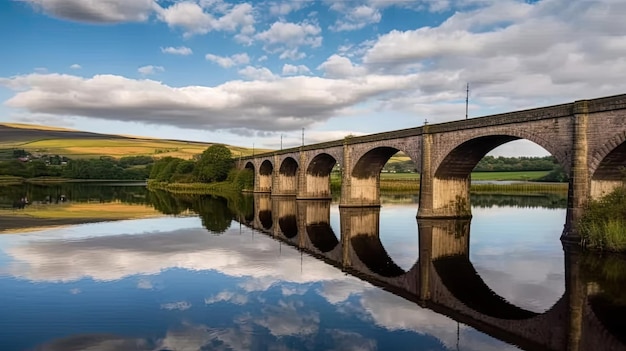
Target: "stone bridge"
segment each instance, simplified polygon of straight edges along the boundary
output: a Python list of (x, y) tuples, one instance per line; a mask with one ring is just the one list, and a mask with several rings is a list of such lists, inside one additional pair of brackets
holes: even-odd
[(237, 162), (238, 168), (254, 171), (254, 186), (251, 190), (257, 193), (269, 193), (274, 196), (294, 196), (298, 199), (330, 199), (330, 173), (338, 165), (342, 175), (340, 207), (364, 207), (380, 205), (380, 172), (390, 157), (398, 152), (403, 152), (413, 161), (420, 174), (419, 218), (471, 218), (469, 195), (471, 171), (488, 152), (505, 143), (519, 139), (530, 140), (550, 152), (569, 175), (568, 213), (565, 234), (575, 241), (577, 236), (572, 225), (581, 214), (587, 201), (612, 190), (621, 183), (622, 177), (619, 168), (626, 165), (626, 94), (553, 106), (381, 133), (298, 147), (241, 158)]
[(526, 349), (541, 350), (626, 350), (626, 338), (623, 334), (624, 310), (607, 304), (602, 298), (602, 292), (593, 281), (583, 278), (579, 252), (565, 244), (565, 293), (550, 309), (541, 313), (526, 310), (510, 303), (490, 289), (477, 272), (469, 258), (470, 219), (418, 219), (419, 247), (414, 248), (420, 254), (416, 263), (406, 271), (393, 262), (380, 241), (379, 225), (380, 207), (340, 207), (340, 233), (335, 233), (330, 223), (331, 200), (297, 200), (293, 197), (271, 197), (267, 194), (254, 194), (254, 216), (242, 220), (244, 224), (355, 276), (402, 297), (504, 341)]

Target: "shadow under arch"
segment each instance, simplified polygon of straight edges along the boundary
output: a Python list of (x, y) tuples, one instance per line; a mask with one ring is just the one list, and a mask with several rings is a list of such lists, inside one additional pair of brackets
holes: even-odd
[(311, 159), (308, 165), (306, 170), (306, 174), (315, 176), (320, 177), (329, 176), (331, 172), (337, 161), (334, 157), (326, 153), (320, 153)]
[(339, 241), (331, 227), (329, 222), (317, 222), (306, 225), (306, 230), (308, 237), (310, 241), (320, 252), (324, 253), (329, 252), (335, 248), (339, 243)]
[(291, 176), (295, 176), (297, 172), (298, 168), (298, 164), (296, 160), (291, 157), (286, 157), (282, 162), (279, 168), (279, 173), (282, 175)]
[(387, 278), (397, 277), (407, 273), (393, 261), (383, 246), (379, 237), (365, 234), (357, 234), (350, 239), (350, 243), (354, 252), (362, 263), (372, 272)]
[(297, 236), (298, 232), (298, 228), (297, 219), (295, 215), (287, 215), (279, 218), (278, 223), (281, 231), (286, 238), (292, 239)]
[(615, 138), (609, 141), (603, 149), (601, 153), (595, 153), (593, 160), (599, 160), (596, 165), (592, 165), (591, 186), (591, 198), (598, 198), (610, 192), (620, 185), (626, 185), (626, 136)]

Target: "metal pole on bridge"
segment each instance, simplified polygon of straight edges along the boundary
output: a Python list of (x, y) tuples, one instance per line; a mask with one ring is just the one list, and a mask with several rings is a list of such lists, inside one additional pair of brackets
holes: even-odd
[(466, 86), (466, 98), (465, 115), (465, 119), (468, 119), (468, 110), (469, 92), (469, 81)]

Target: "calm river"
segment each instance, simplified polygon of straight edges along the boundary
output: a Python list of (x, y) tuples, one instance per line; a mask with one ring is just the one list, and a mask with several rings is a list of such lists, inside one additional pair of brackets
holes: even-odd
[(626, 265), (622, 257), (607, 256), (602, 259), (564, 247), (559, 239), (565, 220), (566, 197), (557, 195), (533, 196), (473, 195), (472, 221), (416, 221), (417, 196), (383, 196), (383, 207), (370, 209), (340, 209), (335, 201), (307, 201), (251, 195), (234, 198), (179, 196), (149, 192), (141, 186), (65, 185), (42, 187), (0, 187), (0, 203), (5, 214), (22, 211), (7, 209), (15, 198), (26, 195), (31, 202), (49, 201), (40, 208), (88, 204), (104, 208), (122, 203), (159, 212), (146, 218), (28, 229), (28, 220), (0, 226), (0, 300), (0, 350), (510, 350), (624, 350), (626, 341)]

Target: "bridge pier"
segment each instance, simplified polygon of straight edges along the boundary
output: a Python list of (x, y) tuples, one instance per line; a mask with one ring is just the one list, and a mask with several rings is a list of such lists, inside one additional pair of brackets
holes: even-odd
[(581, 101), (576, 101), (573, 105), (573, 126), (571, 167), (568, 194), (568, 207), (566, 217), (565, 231), (560, 239), (575, 242), (580, 242), (580, 236), (577, 225), (584, 212), (584, 207), (590, 196), (590, 185), (588, 159), (588, 101), (585, 100)]
[(433, 135), (428, 133), (428, 126), (423, 127), (422, 144), (422, 171), (420, 175), (420, 186), (419, 207), (417, 217), (422, 218), (442, 219), (445, 218), (471, 218), (471, 212), (469, 195), (470, 181), (469, 175), (463, 178), (459, 177), (437, 177), (432, 162), (434, 157), (433, 148)]
[(354, 166), (352, 160), (353, 147), (344, 141), (343, 150), (343, 162), (340, 207), (380, 207), (380, 172), (375, 172), (368, 174), (353, 174)]
[[(301, 151), (299, 157), (299, 163), (302, 167), (298, 173), (297, 188), (297, 199), (301, 199), (306, 200), (310, 199), (319, 200), (326, 200), (332, 198), (330, 188), (330, 171), (326, 172), (324, 167), (315, 167), (316, 159), (313, 160), (311, 170), (303, 168), (309, 163), (306, 153)], [(325, 158), (319, 162), (322, 163), (328, 160)]]

